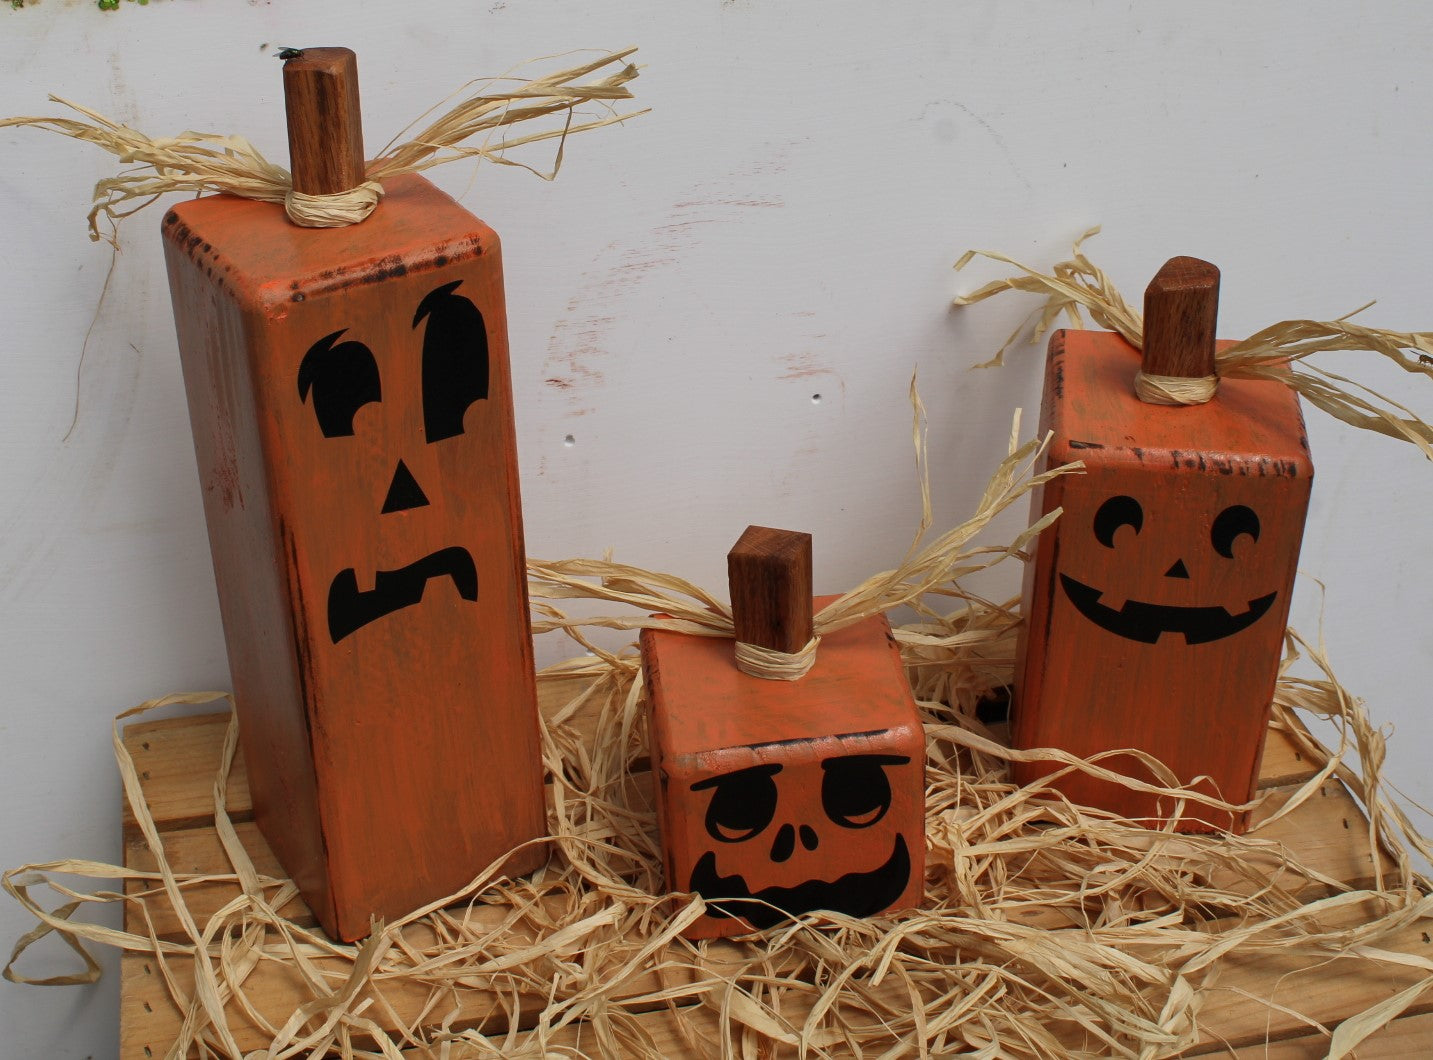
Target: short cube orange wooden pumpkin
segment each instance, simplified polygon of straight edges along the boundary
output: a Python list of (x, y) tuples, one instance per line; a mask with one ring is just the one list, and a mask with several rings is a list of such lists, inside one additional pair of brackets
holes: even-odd
[[(690, 938), (718, 937), (769, 927), (793, 915), (824, 909), (861, 917), (920, 903), (924, 868), (924, 736), (897, 647), (884, 616), (876, 616), (824, 637), (812, 669), (797, 681), (764, 680), (737, 669), (731, 640), (646, 629), (641, 638), (651, 711), (652, 760), (668, 887), (703, 895), (709, 911), (686, 931)], [(731, 553), (732, 599), (738, 639), (794, 653), (809, 639), (812, 612), (809, 535), (751, 527)]]

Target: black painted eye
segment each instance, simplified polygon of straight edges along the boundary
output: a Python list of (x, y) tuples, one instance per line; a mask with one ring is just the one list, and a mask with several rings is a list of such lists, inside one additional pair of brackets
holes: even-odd
[(473, 403), (488, 397), (489, 377), (488, 339), (482, 314), (471, 300), (453, 293), (462, 281), (456, 281), (432, 290), (421, 302), (413, 322), (414, 329), (426, 318), (422, 358), (422, 395), (426, 439), (429, 443), (462, 434), (464, 414)]
[(1235, 505), (1225, 509), (1216, 517), (1211, 528), (1211, 543), (1216, 552), (1227, 558), (1233, 558), (1233, 543), (1241, 535), (1249, 535), (1254, 541), (1258, 540), (1260, 532), (1259, 519), (1252, 509), (1242, 505)]
[(344, 329), (323, 337), (309, 349), (300, 363), (297, 383), (301, 402), (306, 402), (311, 392), (313, 407), (324, 437), (353, 436), (353, 421), (358, 410), (367, 403), (382, 401), (378, 368), (372, 352), (360, 342), (350, 341), (334, 345)]
[(909, 757), (881, 755), (852, 755), (823, 761), (822, 804), (827, 816), (838, 825), (849, 828), (864, 828), (873, 825), (883, 818), (890, 807), (892, 794), (885, 766), (909, 763)]
[(771, 821), (774, 816), (778, 799), (777, 787), (772, 777), (781, 770), (780, 764), (748, 768), (701, 781), (691, 786), (693, 791), (715, 788), (706, 813), (705, 824), (708, 833), (718, 841), (730, 843), (743, 842), (759, 834)]
[(1096, 539), (1107, 548), (1114, 548), (1114, 536), (1119, 527), (1126, 525), (1132, 526), (1137, 535), (1141, 529), (1143, 521), (1142, 506), (1132, 497), (1121, 495), (1107, 499), (1096, 512), (1093, 526)]

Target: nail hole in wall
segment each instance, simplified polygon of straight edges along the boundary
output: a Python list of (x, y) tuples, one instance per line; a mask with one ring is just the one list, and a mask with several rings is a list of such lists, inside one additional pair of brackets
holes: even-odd
[(822, 401), (822, 396), (820, 393), (812, 394), (811, 401), (814, 404), (820, 404)]
[(564, 437), (563, 443), (565, 447), (571, 447), (575, 445), (575, 437), (570, 434)]

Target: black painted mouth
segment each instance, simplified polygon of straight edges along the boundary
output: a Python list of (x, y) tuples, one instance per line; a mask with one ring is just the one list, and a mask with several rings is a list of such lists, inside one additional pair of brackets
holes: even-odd
[(898, 833), (891, 855), (883, 865), (871, 871), (848, 873), (833, 881), (811, 880), (792, 887), (767, 887), (753, 894), (741, 875), (721, 876), (716, 869), (716, 854), (710, 850), (700, 858), (691, 874), (690, 889), (706, 899), (710, 916), (741, 918), (757, 929), (765, 929), (797, 915), (816, 910), (828, 910), (857, 917), (870, 916), (891, 906), (905, 890), (910, 878), (910, 859), (904, 837)]
[(442, 549), (397, 570), (376, 572), (374, 589), (365, 591), (358, 590), (355, 568), (349, 568), (339, 572), (331, 583), (328, 599), (328, 621), (332, 641), (336, 643), (371, 622), (421, 601), (427, 584), (433, 578), (450, 577), (463, 600), (477, 601), (478, 585), (475, 563), (468, 550), (458, 545)]
[(1182, 633), (1189, 645), (1219, 640), (1247, 629), (1268, 612), (1277, 596), (1277, 591), (1248, 602), (1248, 611), (1234, 615), (1221, 606), (1188, 606), (1160, 605), (1128, 600), (1119, 611), (1099, 603), (1102, 593), (1062, 573), (1060, 579), (1067, 596), (1081, 614), (1102, 628), (1121, 637), (1143, 643), (1154, 644), (1163, 633)]

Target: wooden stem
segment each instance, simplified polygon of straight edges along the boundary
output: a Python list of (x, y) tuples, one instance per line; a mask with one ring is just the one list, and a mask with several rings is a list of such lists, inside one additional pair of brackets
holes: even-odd
[(1203, 377), (1215, 374), (1215, 336), (1218, 310), (1219, 270), (1213, 264), (1193, 257), (1179, 256), (1170, 259), (1156, 274), (1146, 289), (1144, 306), (1143, 371), (1148, 375)]
[(305, 194), (338, 194), (358, 186), (364, 181), (364, 163), (356, 56), (348, 48), (308, 48), (285, 60), (283, 72), (292, 175), (295, 191)]
[(729, 588), (737, 640), (789, 654), (799, 651), (811, 639), (813, 630), (812, 580), (812, 539), (810, 534), (750, 525), (728, 555)]

